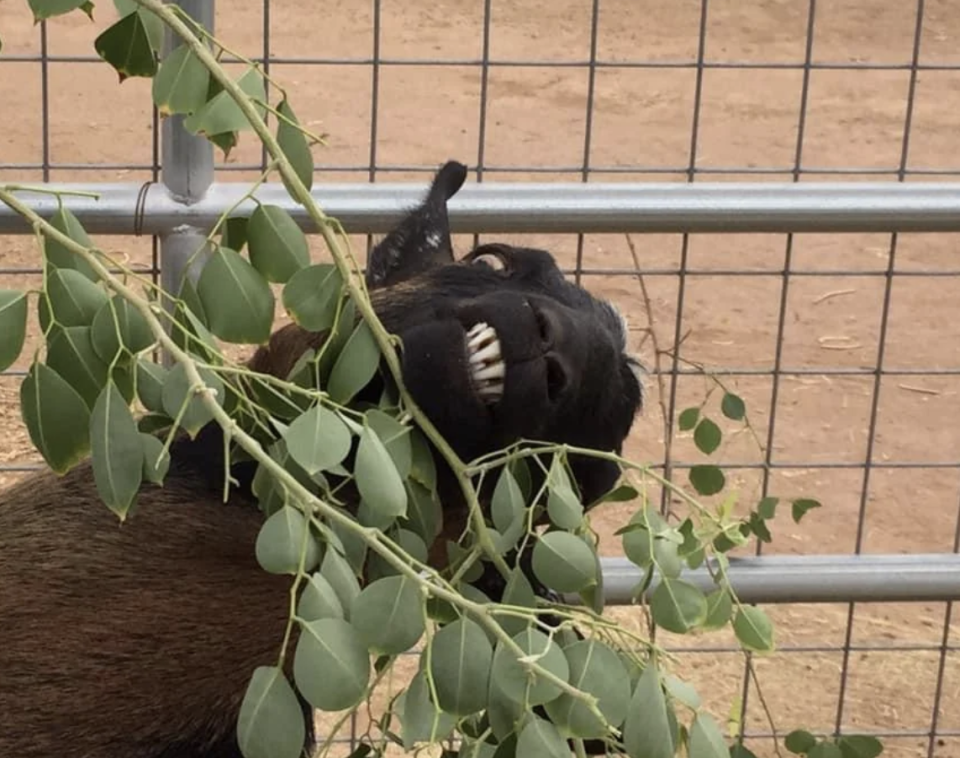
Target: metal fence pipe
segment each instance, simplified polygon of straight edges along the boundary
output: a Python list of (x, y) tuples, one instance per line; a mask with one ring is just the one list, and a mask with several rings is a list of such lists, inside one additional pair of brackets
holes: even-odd
[[(214, 157), (212, 144), (205, 138), (191, 135), (183, 126), (184, 116), (175, 115), (164, 119), (162, 130), (162, 163), (161, 178), (167, 201), (182, 208), (187, 208), (202, 201), (214, 181)], [(160, 276), (163, 289), (168, 292), (178, 293), (184, 272), (190, 265), (192, 274), (196, 279), (207, 255), (196, 255), (205, 246), (206, 228), (185, 220), (151, 232), (160, 235)], [(212, 33), (214, 21), (214, 3), (207, 0), (174, 0), (188, 15)], [(141, 232), (139, 225), (146, 210), (141, 206), (128, 216), (120, 215), (119, 221), (132, 220), (136, 222), (135, 232)], [(165, 39), (166, 55), (179, 41), (168, 28)], [(155, 189), (154, 185), (140, 188), (144, 194)], [(164, 360), (169, 363), (170, 357), (164, 353)]]
[[(960, 555), (952, 553), (929, 554), (791, 555), (765, 555), (757, 557), (731, 558), (728, 574), (732, 585), (740, 600), (746, 603), (920, 602), (960, 600)], [(609, 605), (630, 604), (643, 577), (639, 568), (624, 558), (604, 558), (602, 562), (605, 602)], [(708, 593), (717, 588), (707, 568), (683, 572), (682, 578)], [(658, 581), (654, 579), (647, 591), (648, 596), (656, 588)]]
[[(464, 233), (548, 233), (867, 232), (960, 232), (960, 182), (726, 183), (524, 183), (486, 182), (465, 186), (449, 205), (453, 231)], [(99, 198), (64, 197), (64, 202), (90, 232), (101, 234), (166, 234), (184, 226), (209, 229), (225, 208), (242, 199), (249, 187), (242, 182), (214, 183), (201, 192), (209, 167), (192, 142), (165, 140), (165, 180), (169, 186), (126, 184), (49, 184), (46, 189), (97, 191)], [(313, 194), (321, 207), (353, 233), (384, 233), (425, 194), (425, 183), (355, 183), (315, 184)], [(305, 210), (289, 198), (281, 183), (264, 184), (255, 195), (260, 202), (282, 206), (308, 231), (314, 231)], [(56, 197), (25, 193), (23, 199), (44, 216), (56, 211)], [(0, 234), (30, 231), (9, 209), (0, 208)], [(249, 215), (255, 204), (248, 199), (236, 211)]]

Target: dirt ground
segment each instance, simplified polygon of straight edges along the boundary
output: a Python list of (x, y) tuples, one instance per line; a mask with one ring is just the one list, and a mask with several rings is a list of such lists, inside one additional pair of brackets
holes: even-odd
[[(868, 449), (875, 376), (830, 376), (816, 369), (875, 367), (892, 239), (882, 234), (804, 234), (792, 239), (781, 365), (814, 372), (780, 376), (772, 459), (802, 465), (772, 474), (771, 493), (817, 497), (825, 504), (797, 527), (784, 513), (775, 521), (772, 553), (850, 553), (857, 548), (858, 513), (864, 505), (863, 552), (953, 551), (960, 499), (960, 378), (955, 375), (886, 375), (881, 379), (872, 457), (875, 462), (953, 464), (937, 468), (876, 468), (870, 474), (865, 501), (863, 468), (829, 468), (829, 463), (864, 464)], [(820, 0), (814, 27), (813, 61), (852, 66), (812, 70), (801, 163), (808, 168), (856, 168), (866, 180), (872, 170), (897, 168), (901, 158), (917, 7), (901, 0)], [(954, 616), (938, 711), (940, 736), (927, 753), (947, 607), (928, 603), (855, 607), (842, 716), (843, 729), (889, 732), (886, 755), (960, 758), (960, 633)], [(788, 240), (782, 235), (691, 236), (687, 259), (682, 356), (711, 368), (773, 369)], [(52, 169), (54, 181), (140, 181), (149, 171), (101, 166), (151, 163), (149, 85), (133, 80), (119, 88), (106, 64), (50, 63), (50, 161), (96, 165), (93, 170)], [(482, 70), (476, 65), (380, 67), (375, 158), (380, 165), (432, 167), (449, 157), (477, 163)], [(596, 71), (590, 165), (672, 169), (689, 164), (696, 74), (690, 67), (604, 67)], [(490, 67), (484, 157), (488, 167), (576, 167), (583, 161), (588, 74), (584, 67), (553, 66)], [(708, 68), (704, 74), (696, 164), (701, 168), (791, 167), (796, 157), (802, 72), (794, 68)], [(957, 276), (958, 266), (956, 234), (906, 234), (897, 239), (883, 367), (910, 371), (960, 368), (960, 303)], [(847, 605), (771, 607), (783, 651), (756, 662), (759, 681), (777, 729), (834, 730), (841, 690)], [(906, 169), (960, 169), (960, 2), (926, 0), (918, 81)], [(371, 73), (369, 65), (274, 65), (271, 72), (291, 91), (299, 118), (330, 137), (316, 159), (327, 168), (317, 181), (367, 178), (336, 168), (370, 163)], [(42, 173), (2, 166), (42, 160), (40, 65), (3, 59), (40, 51), (25, 3), (0, 2), (0, 181), (39, 180)], [(707, 62), (798, 63), (805, 57), (807, 0), (710, 0), (705, 53)], [(601, 61), (692, 62), (697, 54), (700, 1), (602, 0), (596, 48)], [(590, 56), (590, 0), (493, 0), (490, 59), (570, 62)], [(482, 56), (482, 0), (383, 0), (381, 54), (384, 58), (474, 60)], [(650, 296), (648, 310), (637, 278), (602, 273), (585, 277), (585, 285), (617, 302), (631, 324), (631, 337), (648, 367), (654, 365), (650, 326), (664, 349), (672, 345), (683, 240), (675, 235), (639, 235), (636, 244)], [(370, 0), (282, 0), (271, 7), (271, 53), (279, 57), (368, 58), (374, 49)], [(711, 648), (679, 656), (680, 672), (697, 684), (716, 715), (724, 720), (742, 690), (743, 660), (727, 637), (675, 640), (676, 646)], [(253, 0), (219, 3), (216, 32), (235, 49), (254, 56), (262, 53), (262, 4)], [(19, 416), (15, 376), (0, 379), (0, 465), (34, 462)], [(637, 461), (660, 462), (664, 439), (658, 384), (650, 378), (646, 413), (637, 421), (627, 454)], [(94, 25), (73, 17), (50, 24), (50, 54), (85, 56), (111, 16), (104, 1)], [(0, 288), (31, 286), (37, 277), (4, 270), (35, 267), (38, 257), (26, 236), (0, 239)], [(620, 235), (587, 235), (583, 264), (593, 270), (632, 268), (628, 245)], [(747, 401), (753, 427), (766, 440), (773, 382), (767, 375), (728, 380)], [(621, 552), (613, 533), (629, 509), (609, 508), (594, 516), (607, 555)], [(722, 459), (743, 464), (763, 460), (749, 433), (732, 434)], [(535, 235), (523, 241), (549, 247), (567, 267), (575, 263), (576, 237)], [(591, 180), (685, 181), (682, 172), (592, 174)], [(578, 172), (544, 176), (515, 171), (487, 174), (486, 181), (580, 180)], [(678, 382), (678, 409), (703, 397), (704, 380), (687, 376)], [(760, 493), (756, 471), (738, 470), (731, 475), (747, 504)], [(149, 263), (148, 242), (115, 237), (106, 243)], [(746, 717), (751, 732), (769, 730), (753, 689)], [(259, 151), (245, 138), (229, 163), (258, 161)], [(689, 438), (674, 445), (679, 460), (699, 461)], [(398, 170), (379, 173), (378, 182), (424, 177)], [(768, 739), (749, 743), (759, 756), (774, 754)], [(641, 623), (635, 609), (612, 609), (629, 624)], [(778, 178), (734, 173), (723, 180)], [(239, 180), (255, 175), (243, 170), (220, 177)], [(801, 180), (838, 178), (808, 173)], [(0, 472), (0, 485), (17, 474)]]

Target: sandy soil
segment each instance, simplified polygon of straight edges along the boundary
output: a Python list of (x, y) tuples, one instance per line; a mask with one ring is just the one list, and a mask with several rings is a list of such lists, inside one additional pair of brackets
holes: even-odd
[[(888, 68), (812, 71), (802, 162), (807, 167), (871, 170), (896, 168), (901, 158), (916, 10), (910, 2), (828, 0), (817, 4), (813, 61)], [(952, 551), (960, 501), (960, 380), (956, 375), (883, 376), (872, 453), (875, 462), (953, 463), (953, 467), (875, 469), (867, 487), (862, 549), (869, 552)], [(865, 478), (862, 469), (825, 468), (830, 463), (862, 464), (867, 454), (874, 376), (785, 375), (780, 378), (773, 460), (803, 465), (771, 476), (772, 493), (820, 497), (825, 506), (797, 526), (782, 516), (776, 523), (773, 551), (796, 553), (853, 552)], [(784, 368), (873, 368), (876, 364), (891, 239), (881, 234), (809, 235), (794, 237), (783, 336)], [(843, 728), (901, 733), (886, 740), (890, 756), (960, 757), (960, 737), (941, 737), (927, 753), (946, 609), (943, 604), (859, 606), (855, 610), (843, 713)], [(683, 356), (712, 368), (773, 369), (787, 242), (783, 235), (703, 235), (690, 238), (685, 299)], [(485, 162), (500, 167), (577, 167), (583, 159), (588, 74), (583, 67), (495, 67), (489, 75)], [(476, 163), (482, 74), (477, 66), (382, 66), (376, 145), (380, 165), (434, 166), (449, 156)], [(691, 68), (601, 68), (596, 75), (591, 165), (677, 168), (689, 164), (695, 76)], [(704, 74), (696, 164), (702, 168), (790, 167), (795, 159), (802, 75), (797, 69), (711, 69)], [(150, 164), (149, 86), (134, 80), (119, 87), (105, 64), (50, 64), (50, 159), (56, 163)], [(892, 285), (884, 367), (910, 370), (957, 369), (960, 320), (956, 277), (916, 276), (958, 270), (955, 235), (900, 235)], [(778, 728), (834, 729), (841, 684), (847, 605), (775, 607), (780, 645), (807, 650), (779, 653), (756, 663), (763, 692)], [(336, 168), (369, 163), (372, 75), (366, 65), (275, 65), (272, 72), (291, 90), (301, 119), (330, 138), (317, 160), (330, 167), (319, 179), (365, 178)], [(803, 60), (808, 4), (802, 0), (711, 0), (705, 54), (709, 62), (796, 63)], [(696, 58), (699, 1), (602, 0), (597, 42), (600, 60), (688, 62)], [(591, 3), (586, 0), (495, 0), (490, 47), (492, 59), (564, 62), (588, 58)], [(0, 163), (40, 162), (42, 148), (40, 66), (3, 58), (40, 51), (25, 3), (0, 3)], [(482, 51), (483, 3), (478, 0), (383, 2), (381, 55), (391, 58), (479, 59)], [(272, 55), (364, 58), (372, 53), (372, 3), (358, 0), (287, 0), (271, 8)], [(960, 70), (931, 70), (919, 74), (907, 169), (956, 169), (960, 141)], [(635, 345), (648, 365), (654, 365), (650, 326), (664, 349), (672, 344), (679, 276), (648, 273), (649, 310), (636, 278), (598, 274), (584, 283), (617, 302), (630, 320)], [(739, 653), (685, 652), (680, 664), (722, 719), (739, 697), (743, 663)], [(960, 6), (953, 0), (926, 1), (920, 63), (960, 66)], [(233, 0), (218, 6), (217, 31), (236, 49), (259, 55), (262, 23), (260, 2)], [(16, 378), (0, 379), (0, 465), (34, 461), (19, 418)], [(50, 52), (55, 55), (87, 54), (109, 17), (105, 2), (95, 25), (71, 17), (50, 24)], [(939, 728), (960, 735), (960, 637), (954, 621), (940, 699)], [(628, 454), (655, 463), (664, 455), (658, 384), (650, 381), (648, 410), (635, 427)], [(31, 287), (37, 278), (5, 271), (37, 265), (30, 238), (0, 240), (0, 287)], [(595, 270), (630, 268), (633, 260), (622, 236), (586, 236), (584, 265)], [(636, 237), (641, 267), (662, 272), (678, 267), (683, 241), (676, 235)], [(748, 402), (753, 427), (766, 439), (773, 379), (761, 376), (730, 380)], [(90, 171), (52, 169), (53, 180), (130, 181), (149, 178), (147, 170), (100, 168)], [(723, 459), (747, 464), (763, 459), (749, 434), (731, 435)], [(576, 237), (535, 235), (524, 242), (548, 246), (569, 267), (576, 261)], [(607, 555), (621, 551), (612, 534), (627, 510), (611, 508), (595, 516)], [(704, 380), (692, 376), (678, 381), (678, 408), (702, 398)], [(150, 243), (121, 237), (106, 243), (149, 264)], [(759, 476), (745, 469), (732, 475), (746, 500), (759, 496)], [(680, 173), (629, 173), (612, 176), (623, 180), (684, 181)], [(746, 719), (750, 730), (768, 729), (752, 690)], [(229, 162), (258, 161), (259, 151), (247, 138)], [(40, 179), (40, 171), (0, 169), (0, 181)], [(697, 460), (691, 440), (681, 438), (674, 450), (684, 460)], [(521, 180), (531, 175), (519, 171), (487, 176), (493, 180)], [(712, 638), (675, 641), (678, 646), (725, 644)], [(615, 609), (628, 624), (641, 622), (635, 610)], [(768, 740), (750, 743), (760, 755), (773, 754)], [(379, 181), (413, 178), (408, 173), (380, 173)], [(732, 268), (750, 275), (712, 274)], [(579, 180), (575, 171), (555, 178)], [(16, 475), (0, 472), (0, 485)]]

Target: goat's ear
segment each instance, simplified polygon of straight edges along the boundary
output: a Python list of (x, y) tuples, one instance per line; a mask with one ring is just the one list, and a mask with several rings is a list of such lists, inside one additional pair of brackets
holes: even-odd
[(367, 287), (371, 289), (392, 285), (409, 278), (432, 267), (453, 262), (453, 253), (446, 202), (462, 187), (468, 172), (465, 165), (450, 160), (439, 169), (423, 202), (409, 213), (370, 253), (366, 276)]

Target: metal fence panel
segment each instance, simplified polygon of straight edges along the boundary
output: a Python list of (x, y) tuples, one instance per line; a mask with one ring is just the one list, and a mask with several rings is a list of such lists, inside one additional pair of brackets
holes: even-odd
[[(732, 647), (669, 639), (704, 680), (742, 669), (743, 726), (752, 738), (769, 735), (763, 704), (784, 722), (801, 720), (817, 729), (887, 734), (889, 755), (960, 756), (960, 651), (953, 611), (960, 540), (959, 354), (956, 236), (960, 222), (960, 127), (949, 114), (960, 112), (959, 18), (950, 1), (682, 0), (669, 5), (635, 0), (476, 0), (460, 3), (377, 0), (326, 6), (239, 0), (216, 18), (225, 38), (256, 26), (261, 62), (343, 138), (319, 154), (317, 198), (356, 234), (380, 233), (423, 188), (422, 180), (449, 154), (471, 163), (478, 186), (468, 185), (452, 204), (455, 226), (462, 234), (506, 234), (552, 247), (571, 276), (617, 301), (638, 327), (634, 341), (651, 368), (649, 408), (630, 451), (680, 480), (697, 457), (684, 439), (670, 444), (676, 412), (702, 394), (699, 363), (749, 396), (763, 453), (735, 444), (722, 463), (743, 489), (758, 494), (812, 486), (828, 506), (795, 528), (779, 517), (772, 551), (834, 554), (796, 558), (767, 552), (739, 567), (748, 599), (851, 603), (770, 609), (787, 636), (770, 666), (756, 660), (767, 703)], [(214, 185), (208, 149), (179, 139), (154, 113), (136, 116), (152, 136), (125, 155), (102, 147), (115, 125), (99, 117), (71, 150), (63, 147), (73, 88), (64, 79), (103, 71), (71, 22), (30, 25), (0, 4), (0, 82), (14, 105), (0, 114), (0, 179), (78, 184), (104, 190), (100, 203), (68, 199), (91, 230), (105, 234), (157, 234), (141, 264), (166, 279), (195, 247), (196, 233), (240, 193), (235, 182), (265, 168), (262, 150), (242, 150), (228, 163), (217, 157)], [(38, 271), (11, 236), (0, 252), (0, 281), (28, 282)], [(604, 565), (611, 597), (623, 599), (633, 576), (613, 557)], [(29, 468), (22, 443), (0, 451), (0, 477)], [(112, 81), (100, 88), (104, 113), (129, 107)], [(16, 371), (0, 381), (0, 397), (13, 407)], [(17, 439), (16, 414), (0, 407), (0, 424)], [(24, 230), (0, 209), (0, 235)], [(37, 113), (36, 130), (19, 133), (13, 121)], [(636, 259), (621, 235), (641, 231)], [(851, 601), (915, 600), (909, 608)], [(279, 189), (267, 185), (260, 196), (284, 204)], [(213, 4), (196, 0), (187, 9), (212, 14)], [(629, 622), (632, 609), (612, 609)]]

